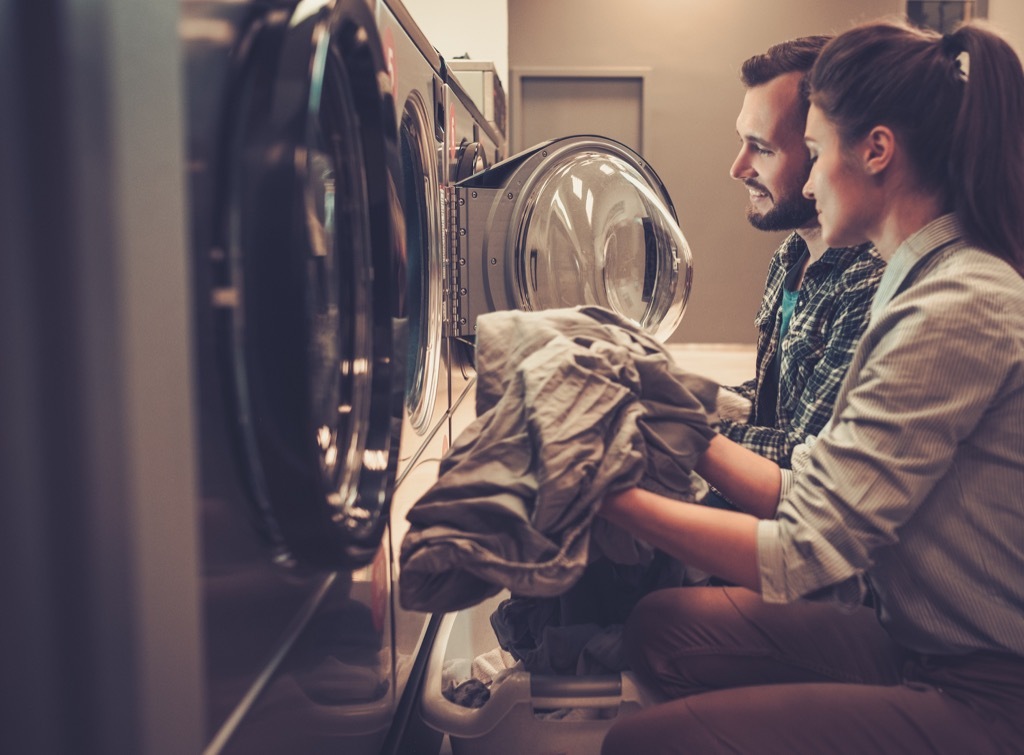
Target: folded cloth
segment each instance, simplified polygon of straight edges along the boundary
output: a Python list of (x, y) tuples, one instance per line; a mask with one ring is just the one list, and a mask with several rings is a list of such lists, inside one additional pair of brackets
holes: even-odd
[(399, 592), (402, 606), (410, 610), (449, 611), (471, 606), (505, 588), (520, 596), (560, 595), (578, 579), (589, 561), (601, 555), (621, 564), (648, 563), (654, 551), (595, 515), (606, 495), (639, 485), (684, 500), (697, 500), (705, 490), (692, 468), (714, 433), (717, 384), (678, 368), (662, 345), (632, 323), (600, 307), (583, 307), (530, 313), (517, 311), (487, 314), (477, 319), (477, 419), (460, 435), (442, 461), (438, 480), (408, 512), (410, 527), (401, 546)]

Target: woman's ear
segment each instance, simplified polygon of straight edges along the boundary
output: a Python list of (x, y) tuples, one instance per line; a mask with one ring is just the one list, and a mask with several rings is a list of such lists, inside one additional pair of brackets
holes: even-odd
[(892, 161), (896, 144), (895, 136), (892, 130), (886, 126), (879, 125), (872, 128), (864, 139), (861, 152), (863, 160), (863, 166), (866, 172), (871, 175), (876, 175), (884, 171)]

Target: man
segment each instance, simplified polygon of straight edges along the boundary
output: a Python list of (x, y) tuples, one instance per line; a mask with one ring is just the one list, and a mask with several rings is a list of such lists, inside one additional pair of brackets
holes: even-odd
[(780, 43), (742, 63), (741, 80), (747, 90), (736, 126), (742, 145), (729, 173), (749, 189), (748, 219), (755, 228), (767, 231), (793, 231), (772, 257), (763, 300), (755, 321), (758, 332), (756, 378), (723, 392), (721, 404), (728, 406), (737, 395), (750, 400), (749, 413), (739, 419), (722, 419), (720, 433), (786, 468), (794, 447), (821, 430), (831, 415), (833, 405), (855, 348), (868, 321), (871, 303), (885, 264), (868, 243), (855, 248), (829, 249), (821, 237), (814, 202), (801, 195), (812, 164), (803, 137), (809, 104), (803, 81), (829, 37), (813, 36)]

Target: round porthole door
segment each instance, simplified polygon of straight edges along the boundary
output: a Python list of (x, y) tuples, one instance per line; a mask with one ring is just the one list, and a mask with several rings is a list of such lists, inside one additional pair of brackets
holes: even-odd
[(225, 357), (237, 443), (258, 522), (282, 557), (329, 568), (352, 568), (370, 562), (379, 547), (394, 479), (405, 377), (394, 358), (397, 295), (390, 283), (400, 250), (401, 208), (395, 192), (398, 152), (394, 108), (372, 11), (362, 2), (304, 2), (291, 14), (273, 18), (255, 34), (235, 105), (225, 212), (223, 258), (216, 261), (223, 281), (217, 295), (224, 313)]
[(438, 418), (435, 406), (441, 371), (443, 308), (443, 275), (441, 210), (438, 170), (437, 146), (433, 139), (431, 109), (419, 92), (413, 92), (405, 104), (399, 129), (402, 170), (402, 205), (404, 218), (406, 271), (403, 322), (407, 332), (405, 409), (408, 423), (412, 431), (420, 437), (432, 429)]
[(532, 311), (586, 305), (601, 306), (618, 313), (663, 340), (675, 330), (683, 315), (692, 283), (693, 259), (667, 191), (653, 169), (637, 154), (617, 141), (595, 136), (571, 136), (539, 145), (457, 184), (458, 228), (457, 271), (462, 277), (453, 331), (460, 335), (471, 335), (474, 319), (485, 312), (517, 308)]

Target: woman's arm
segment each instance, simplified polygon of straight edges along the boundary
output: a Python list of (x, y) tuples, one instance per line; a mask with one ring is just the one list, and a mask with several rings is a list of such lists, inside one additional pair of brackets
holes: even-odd
[(757, 553), (757, 519), (751, 515), (676, 501), (636, 487), (606, 499), (599, 514), (653, 546), (662, 550), (686, 564), (718, 576), (732, 583), (760, 592), (760, 580)]
[(722, 492), (729, 501), (753, 516), (764, 519), (773, 518), (778, 505), (781, 487), (781, 473), (777, 464), (720, 435), (716, 435), (712, 439), (708, 448), (700, 458), (695, 468), (696, 472)]
[(760, 580), (757, 553), (757, 519), (774, 517), (780, 493), (781, 477), (778, 465), (717, 434), (699, 460), (696, 471), (747, 513), (734, 512), (681, 502), (637, 488), (610, 497), (599, 512), (611, 522), (687, 564), (739, 585), (760, 591)]

